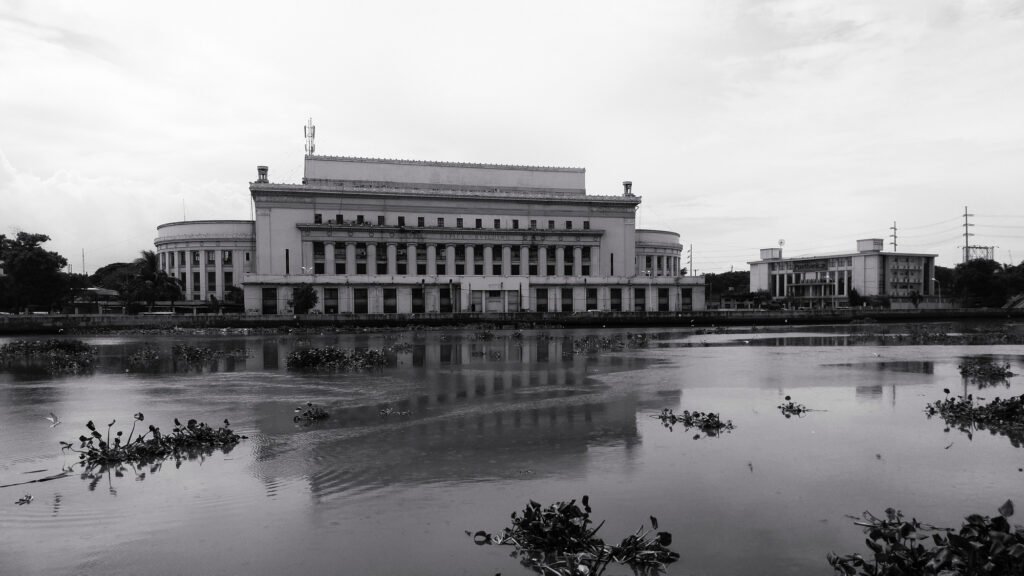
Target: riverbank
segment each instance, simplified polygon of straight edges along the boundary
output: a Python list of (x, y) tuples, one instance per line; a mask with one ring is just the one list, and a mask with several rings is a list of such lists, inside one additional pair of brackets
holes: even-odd
[(444, 327), (489, 326), (521, 328), (538, 327), (640, 327), (669, 326), (753, 326), (860, 323), (921, 322), (974, 320), (1002, 320), (1024, 318), (1024, 309), (949, 309), (934, 310), (718, 311), (705, 311), (684, 313), (662, 312), (632, 312), (540, 313), (379, 314), (359, 315), (350, 314), (266, 315), (232, 314), (148, 316), (107, 315), (0, 315), (0, 335), (73, 333), (78, 334), (101, 333), (113, 331), (160, 331), (178, 329), (244, 329), (257, 331), (287, 328), (382, 329), (408, 328), (421, 329)]

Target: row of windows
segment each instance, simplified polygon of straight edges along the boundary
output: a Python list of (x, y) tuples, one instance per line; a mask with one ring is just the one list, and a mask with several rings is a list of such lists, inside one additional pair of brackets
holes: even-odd
[[(161, 253), (161, 257), (162, 263), (165, 263), (165, 267), (176, 267), (176, 254), (178, 265), (185, 265), (187, 256), (193, 265), (199, 265), (201, 262), (201, 251), (173, 251)], [(233, 264), (233, 251), (227, 250), (222, 250), (222, 264), (229, 265)], [(215, 265), (217, 261), (216, 250), (206, 250), (206, 263), (210, 265)], [(250, 253), (245, 251), (245, 260), (247, 263), (250, 259)]]
[[(354, 222), (345, 222), (343, 214), (336, 214), (333, 222), (339, 224), (350, 224), (365, 225), (369, 224), (364, 215), (357, 215)], [(386, 216), (378, 214), (376, 224), (380, 226), (388, 225)], [(314, 213), (314, 224), (324, 224), (323, 213)], [(426, 218), (421, 216), (416, 218), (416, 227), (422, 228), (426, 226)], [(458, 217), (455, 220), (455, 228), (465, 228), (465, 218)], [(478, 217), (473, 224), (476, 229), (484, 229), (484, 219)], [(407, 223), (405, 216), (397, 216), (396, 226), (405, 227)], [(446, 217), (437, 217), (436, 226), (442, 228), (446, 227)], [(516, 230), (521, 229), (519, 219), (511, 219), (511, 229)], [(574, 220), (564, 220), (564, 229), (569, 230), (574, 229)], [(503, 228), (501, 219), (494, 218), (492, 229), (499, 229)], [(538, 220), (530, 219), (528, 229), (538, 229)], [(556, 220), (547, 220), (547, 229), (556, 229)], [(590, 230), (590, 221), (585, 219), (582, 223), (582, 229)]]

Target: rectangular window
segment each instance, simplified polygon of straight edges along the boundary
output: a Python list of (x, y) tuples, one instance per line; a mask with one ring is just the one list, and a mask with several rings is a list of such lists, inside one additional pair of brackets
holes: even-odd
[(464, 227), (464, 222), (463, 218), (459, 217), (461, 218), (457, 218), (457, 223), (456, 221), (457, 228), (461, 228), (460, 229)]
[(346, 262), (336, 262), (334, 268), (334, 274), (346, 274)]
[(515, 219), (513, 219), (512, 222), (512, 228), (515, 229), (519, 229), (519, 220)]
[(323, 262), (315, 262), (314, 265), (314, 274), (324, 274), (325, 272), (325, 263)]
[(502, 274), (502, 264), (499, 262), (492, 262), (492, 269), (491, 274), (496, 276)]
[(494, 229), (500, 229), (501, 227), (500, 219), (494, 219), (493, 224), (494, 222)]
[(217, 291), (216, 284), (217, 280), (216, 275), (216, 271), (207, 271), (207, 290), (212, 293)]
[(328, 314), (334, 314), (338, 313), (338, 288), (324, 288), (324, 312)]
[(583, 229), (585, 230), (589, 230), (590, 228), (590, 222), (589, 220), (585, 220), (583, 223)]
[(343, 218), (343, 214), (336, 214), (335, 221), (337, 224), (341, 224), (344, 222)]
[(377, 220), (377, 225), (381, 226), (385, 225), (385, 216), (383, 215), (378, 215)]
[(529, 226), (531, 230), (537, 228), (537, 220), (532, 219), (530, 220), (530, 224)]
[(669, 288), (658, 288), (658, 310), (664, 312), (669, 310)]
[(321, 213), (315, 213), (314, 216), (314, 223), (316, 224), (320, 224), (323, 222)]
[(565, 229), (570, 230), (572, 229), (572, 221), (568, 220), (566, 221), (565, 222)]
[(216, 251), (212, 250), (207, 250), (206, 253), (207, 259), (206, 257), (207, 263), (208, 264), (215, 264), (216, 262)]
[(290, 253), (289, 249), (285, 249), (284, 253), (285, 267), (285, 275), (290, 274)]
[(548, 229), (549, 229), (553, 230), (555, 227), (555, 221), (553, 220), (549, 220), (548, 223)]
[(622, 311), (622, 288), (610, 288), (610, 300), (609, 304), (610, 310), (615, 311)]
[(482, 219), (477, 218), (479, 219), (475, 219), (475, 228), (478, 229), (482, 229)]
[(405, 220), (405, 216), (398, 216), (398, 226), (403, 227), (404, 227), (406, 223)]
[[(193, 293), (197, 295), (201, 292), (201, 276), (199, 271), (194, 271), (192, 281), (193, 279)], [(195, 298), (198, 299), (198, 296)]]
[(313, 252), (314, 258), (325, 258), (325, 246), (323, 242), (313, 242), (312, 244), (313, 248)]
[(170, 267), (174, 267), (175, 265), (175, 252), (171, 252), (167, 255), (169, 255), (169, 263)]
[(397, 289), (393, 288), (383, 288), (383, 313), (397, 313)]
[(234, 286), (233, 277), (233, 272), (229, 271), (224, 271), (224, 284), (225, 288)]
[(586, 288), (586, 310), (598, 310), (598, 290), (595, 288)]
[(646, 310), (646, 288), (634, 288), (634, 311), (638, 312), (642, 312)]
[(438, 217), (437, 220), (437, 227), (442, 227), (442, 229), (445, 225), (445, 221), (443, 217)]
[(223, 251), (222, 255), (223, 263), (228, 265), (232, 264), (233, 256), (233, 252), (229, 250)]
[(615, 272), (614, 261), (614, 253), (613, 253), (611, 254), (610, 255), (610, 275), (614, 276)]
[(191, 253), (192, 259), (192, 263), (196, 265), (200, 264), (200, 252), (198, 251), (192, 251)]
[(418, 217), (417, 220), (417, 226), (421, 228), (425, 227), (425, 218), (423, 217)]
[(178, 260), (180, 265), (183, 266), (186, 264), (186, 260), (185, 251), (179, 251), (178, 254)]
[(477, 264), (475, 263), (473, 267), (474, 273), (474, 275), (483, 275), (484, 273), (484, 268), (483, 264)]
[(360, 313), (364, 314), (368, 313), (368, 288), (353, 288), (353, 309), (354, 313)]
[(425, 306), (424, 288), (412, 288), (412, 313), (423, 313), (426, 311)]
[(544, 288), (536, 288), (535, 304), (535, 308), (537, 312), (548, 312), (548, 289)]
[(277, 288), (262, 288), (262, 314), (277, 314)]
[(357, 215), (356, 222), (358, 224), (364, 224), (365, 221), (364, 216), (365, 215)]
[(573, 297), (573, 288), (561, 288), (561, 296), (562, 300), (561, 305), (561, 312), (574, 312)]

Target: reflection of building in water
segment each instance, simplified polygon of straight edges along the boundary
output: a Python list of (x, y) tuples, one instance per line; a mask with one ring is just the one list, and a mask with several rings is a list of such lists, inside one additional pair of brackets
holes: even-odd
[(188, 299), (222, 298), (224, 286), (243, 285), (247, 312), (270, 314), (289, 312), (292, 289), (299, 284), (312, 284), (319, 297), (315, 312), (348, 313), (660, 311), (701, 310), (704, 306), (703, 278), (681, 275), (682, 246), (677, 232), (637, 229), (635, 215), (642, 198), (633, 194), (631, 181), (616, 195), (587, 195), (584, 169), (376, 159), (306, 155), (302, 184), (270, 183), (267, 168), (261, 166), (250, 190), (255, 209), (255, 221), (211, 221), (167, 223), (159, 227), (156, 242), (161, 268), (184, 282)]
[(850, 291), (855, 290), (862, 296), (884, 296), (890, 298), (893, 307), (911, 307), (916, 296), (921, 296), (920, 306), (936, 306), (940, 303), (934, 297), (935, 254), (883, 253), (883, 242), (880, 238), (857, 241), (857, 251), (837, 254), (783, 258), (781, 248), (761, 249), (760, 260), (750, 262), (750, 292), (767, 291), (773, 300), (791, 300), (793, 305), (817, 308), (848, 307)]

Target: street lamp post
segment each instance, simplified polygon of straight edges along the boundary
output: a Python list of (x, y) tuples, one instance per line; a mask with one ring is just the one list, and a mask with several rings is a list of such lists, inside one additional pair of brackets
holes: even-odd
[(938, 279), (933, 277), (931, 281), (935, 282), (938, 288), (938, 293), (939, 301), (940, 305), (942, 300), (941, 289), (941, 283), (937, 280)]

